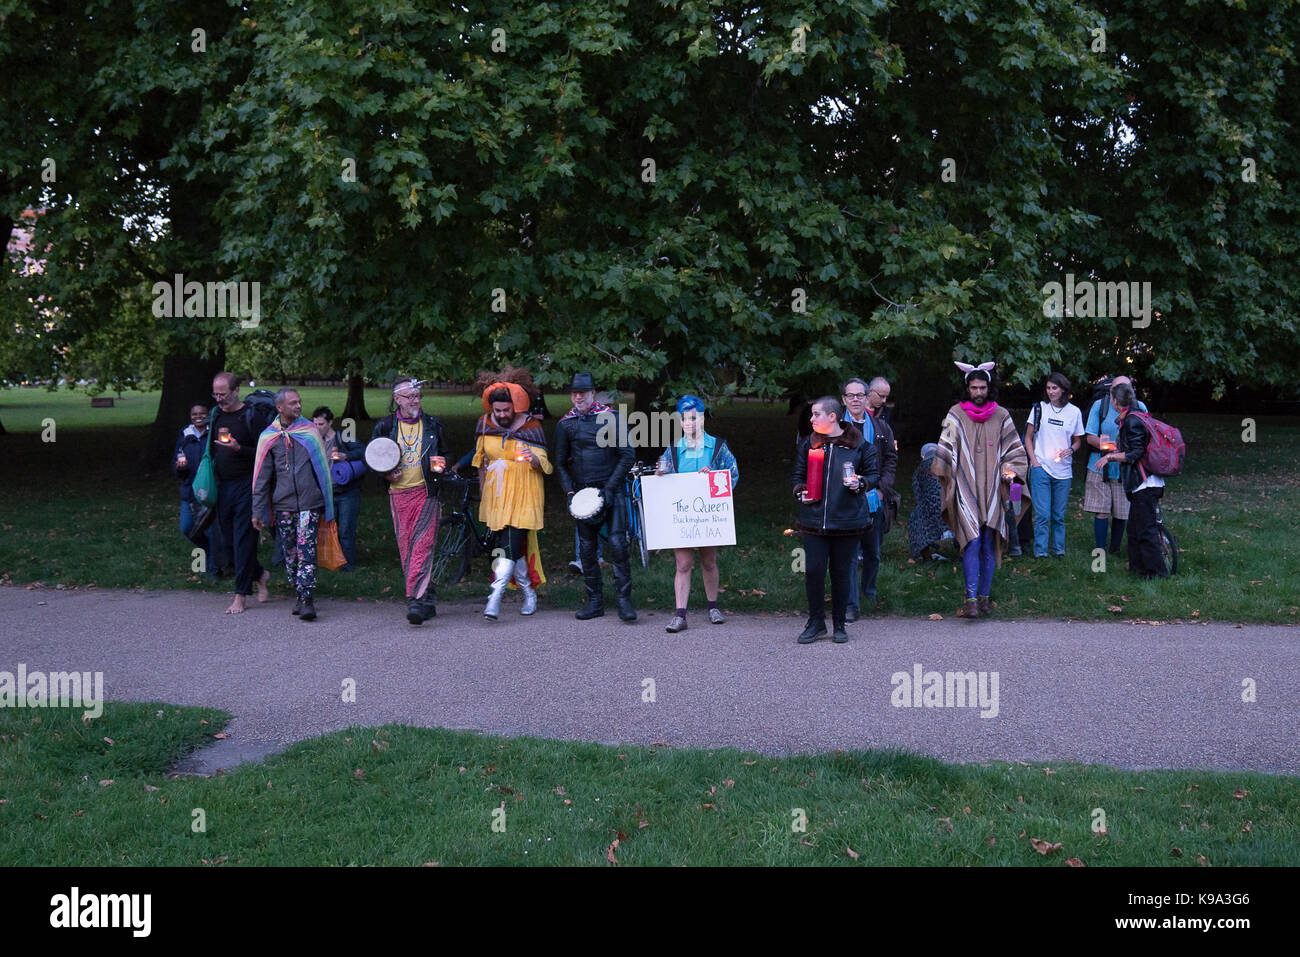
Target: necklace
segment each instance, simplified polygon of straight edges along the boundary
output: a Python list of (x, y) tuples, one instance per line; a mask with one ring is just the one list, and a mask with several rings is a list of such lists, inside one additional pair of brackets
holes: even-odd
[(421, 430), (418, 423), (412, 433), (408, 433), (403, 429), (404, 423), (398, 422), (398, 439), (401, 446), (404, 465), (413, 466), (419, 461), (419, 444), (421, 436)]

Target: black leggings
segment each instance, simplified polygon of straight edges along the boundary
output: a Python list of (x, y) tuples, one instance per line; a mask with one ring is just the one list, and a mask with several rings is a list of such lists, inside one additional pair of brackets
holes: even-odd
[(825, 612), (825, 579), (828, 563), (831, 577), (832, 619), (834, 626), (842, 626), (845, 621), (853, 563), (861, 535), (820, 535), (804, 533), (802, 537), (805, 552), (806, 590), (810, 618), (823, 620)]
[(497, 546), (503, 549), (507, 558), (513, 561), (526, 557), (526, 550), (528, 530), (506, 526), (495, 533)]

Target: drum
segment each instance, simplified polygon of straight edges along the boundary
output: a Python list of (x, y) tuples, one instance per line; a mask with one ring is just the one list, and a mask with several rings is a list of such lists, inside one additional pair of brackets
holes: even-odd
[(364, 457), (367, 465), (373, 470), (380, 473), (388, 473), (397, 467), (401, 460), (401, 452), (397, 443), (390, 438), (378, 437), (368, 443), (365, 449)]
[(570, 500), (569, 507), (572, 516), (579, 521), (588, 521), (599, 514), (605, 505), (599, 489), (592, 487), (582, 489), (576, 492)]

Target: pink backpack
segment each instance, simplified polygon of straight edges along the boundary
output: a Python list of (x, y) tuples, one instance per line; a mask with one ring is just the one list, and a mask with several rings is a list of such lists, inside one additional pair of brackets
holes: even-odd
[(1151, 437), (1145, 454), (1137, 464), (1143, 475), (1154, 475), (1162, 477), (1171, 477), (1180, 475), (1182, 471), (1186, 447), (1180, 430), (1149, 415), (1135, 409), (1130, 409), (1127, 414), (1135, 415), (1142, 421), (1149, 431)]

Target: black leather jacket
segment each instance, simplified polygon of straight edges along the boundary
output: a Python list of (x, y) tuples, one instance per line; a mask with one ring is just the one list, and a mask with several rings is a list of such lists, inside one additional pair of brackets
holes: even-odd
[[(554, 462), (563, 489), (567, 495), (585, 487), (599, 487), (606, 502), (622, 491), (623, 481), (635, 458), (633, 449), (628, 444), (617, 444), (620, 439), (626, 440), (626, 434), (616, 411), (611, 410), (599, 414), (591, 413), (561, 419), (557, 426), (554, 439), (555, 453)], [(597, 441), (603, 429), (606, 433), (606, 444), (603, 448)]]
[[(430, 463), (430, 457), (436, 455), (444, 457), (447, 461), (449, 468), (452, 463), (445, 439), (443, 423), (437, 418), (427, 413), (422, 413), (422, 433), (421, 464), (427, 492), (431, 495), (436, 491), (434, 482), (440, 479), (442, 473), (433, 473)], [(396, 440), (396, 414), (381, 419), (375, 426), (371, 439), (383, 437)]]
[(1121, 420), (1117, 443), (1118, 449), (1124, 455), (1124, 459), (1120, 464), (1122, 485), (1126, 494), (1130, 494), (1147, 479), (1136, 464), (1146, 453), (1151, 437), (1145, 425), (1139, 416), (1124, 414)]
[[(841, 436), (830, 440), (815, 434), (800, 441), (796, 454), (792, 488), (796, 495), (807, 488), (807, 459), (814, 437), (826, 451), (823, 473), (821, 501), (800, 504), (796, 526), (799, 530), (819, 534), (859, 534), (873, 522), (865, 493), (877, 484), (878, 470), (874, 445), (865, 441), (861, 432), (855, 425), (847, 424)], [(843, 485), (843, 465), (851, 463), (862, 480), (856, 490)]]

